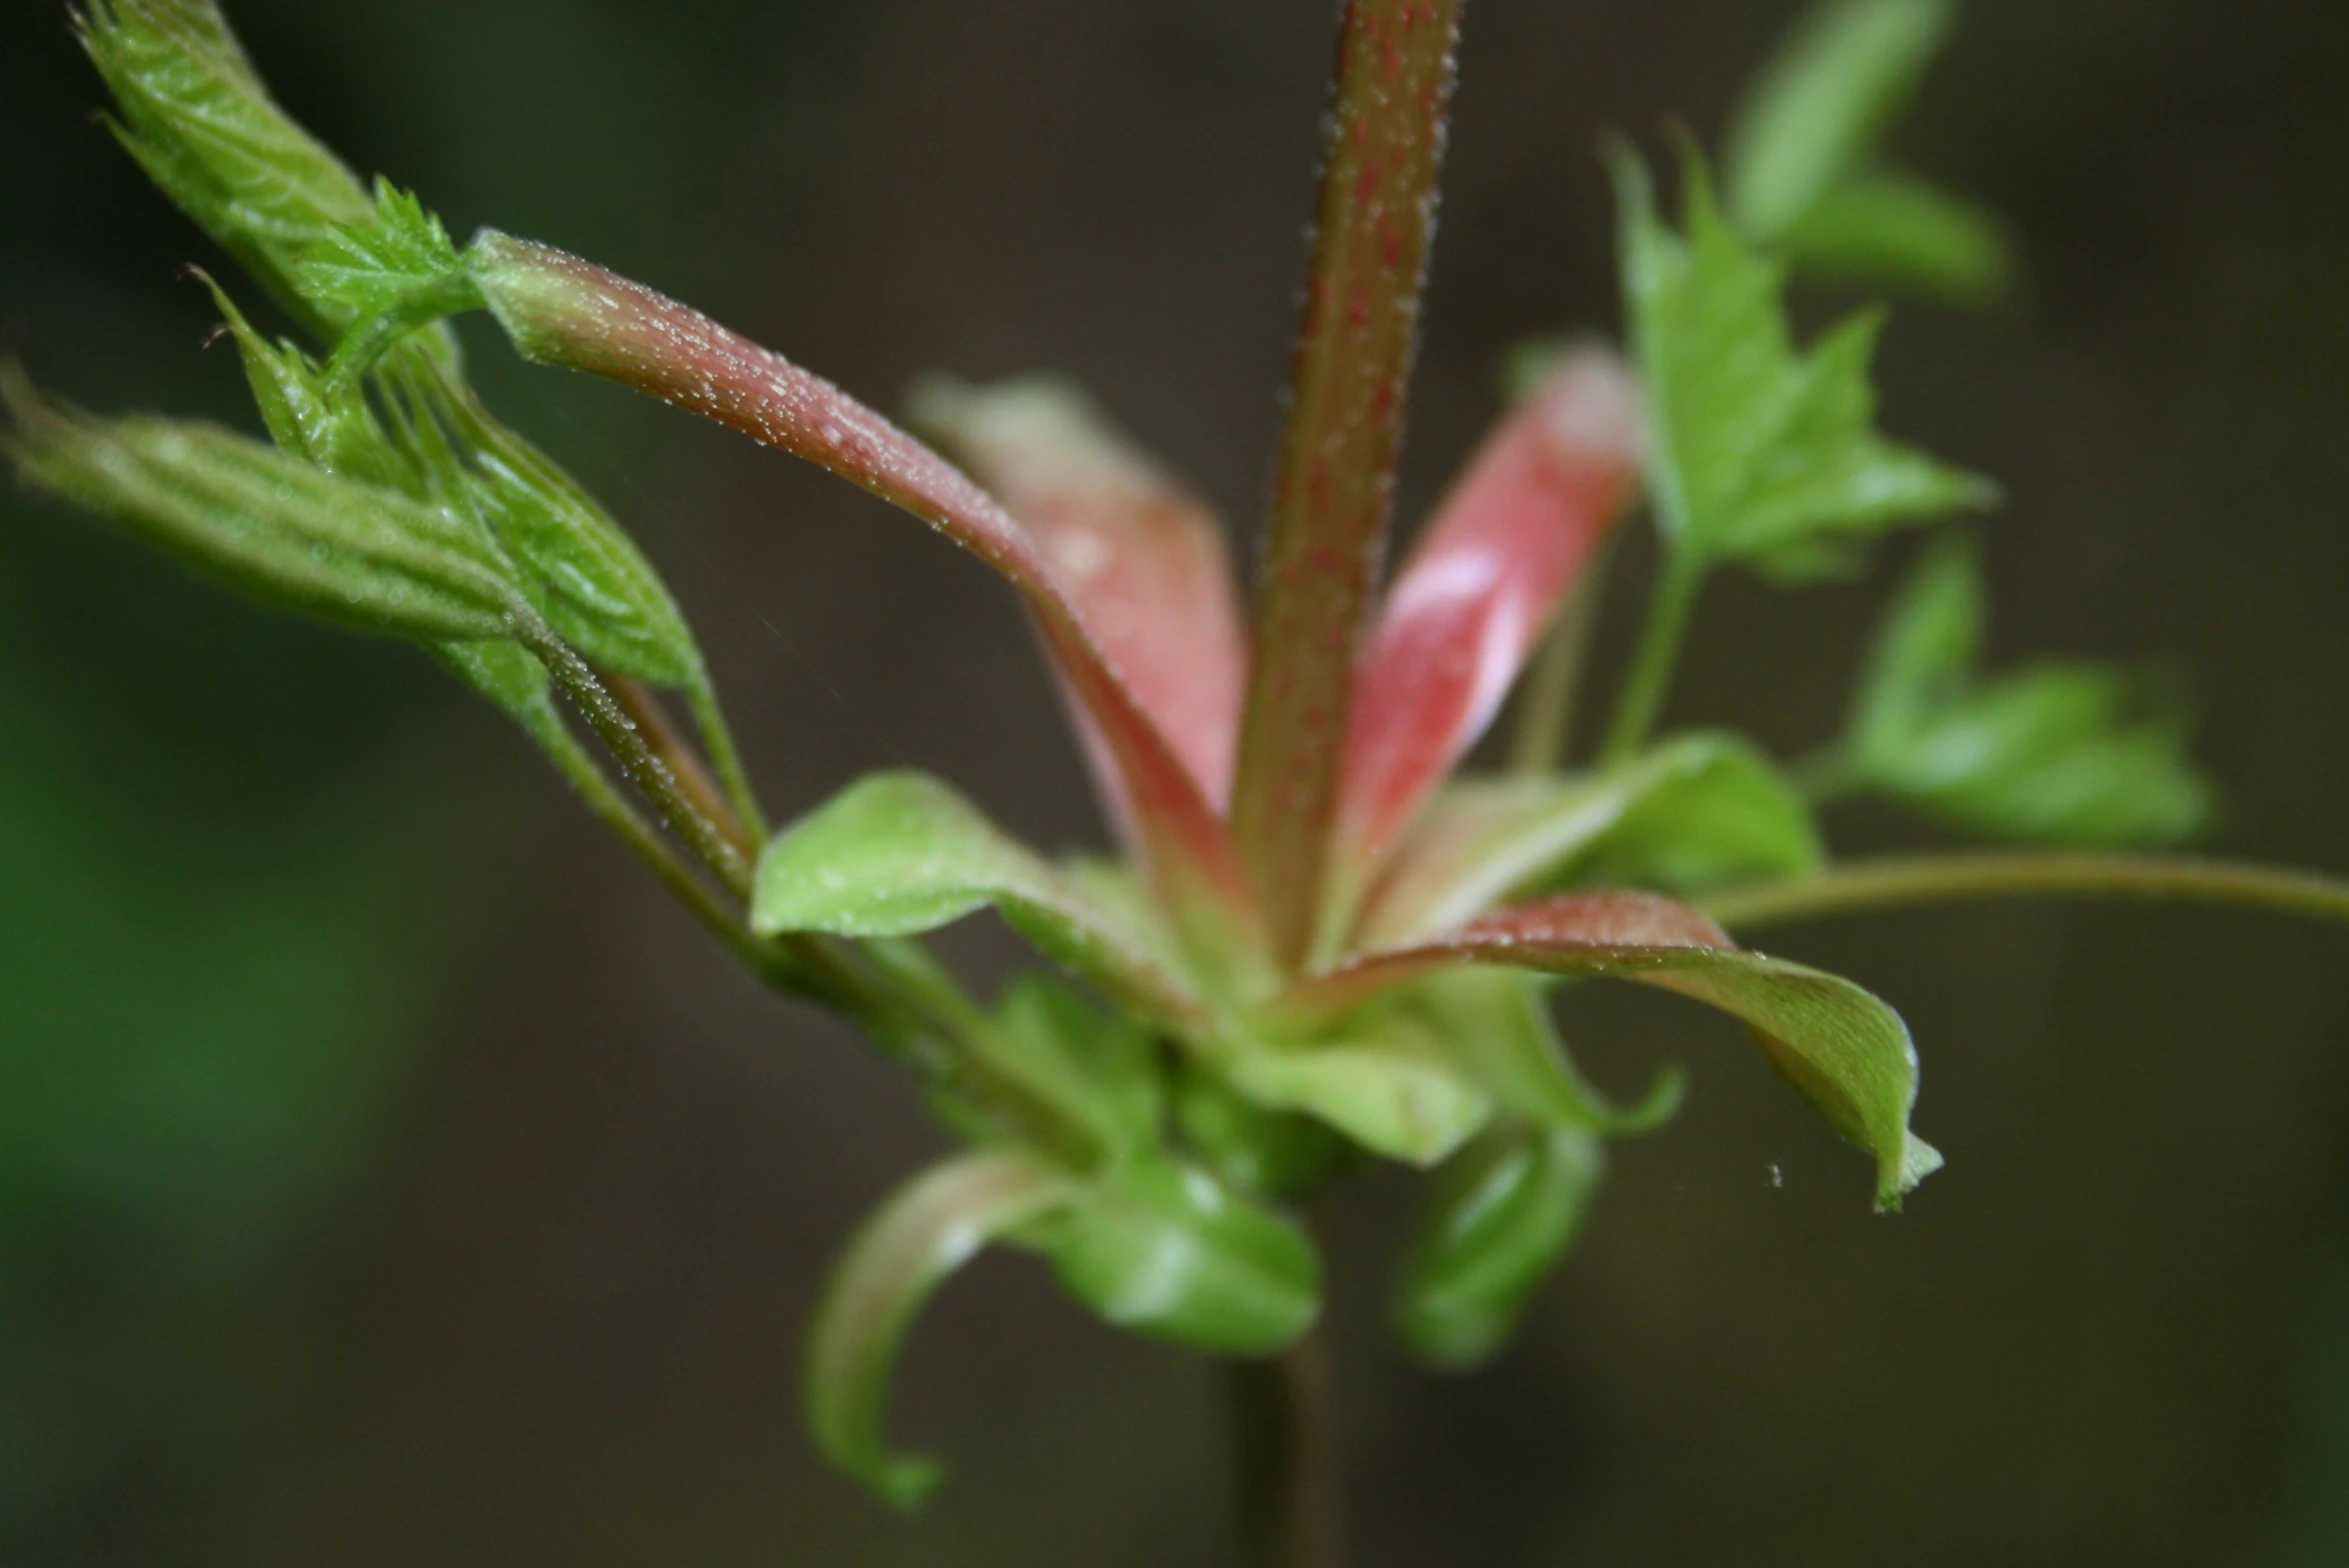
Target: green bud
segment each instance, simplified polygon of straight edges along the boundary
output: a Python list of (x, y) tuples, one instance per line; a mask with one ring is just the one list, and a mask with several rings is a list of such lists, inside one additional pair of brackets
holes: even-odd
[(268, 599), (356, 628), (421, 641), (505, 637), (530, 611), (500, 553), (469, 521), (389, 489), (320, 471), (297, 457), (217, 426), (144, 417), (102, 420), (45, 399), (11, 367), (0, 380), (0, 393), (15, 423), (4, 444), (25, 478), (139, 531), (185, 559)]

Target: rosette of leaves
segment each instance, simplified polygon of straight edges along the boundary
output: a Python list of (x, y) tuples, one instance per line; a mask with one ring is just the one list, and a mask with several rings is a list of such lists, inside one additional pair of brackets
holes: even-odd
[[(849, 1244), (815, 1320), (805, 1373), (810, 1422), (830, 1457), (898, 1503), (935, 1483), (935, 1464), (890, 1451), (882, 1419), (895, 1348), (932, 1290), (986, 1245), (1035, 1252), (1079, 1303), (1113, 1323), (1226, 1357), (1275, 1355), (1313, 1325), (1321, 1282), (1300, 1207), (1355, 1163), (1385, 1157), (1433, 1172), (1393, 1311), (1407, 1344), (1447, 1366), (1490, 1356), (1575, 1232), (1613, 1138), (1656, 1126), (1676, 1103), (1676, 1072), (1630, 1108), (1611, 1105), (1577, 1073), (1548, 1005), (1560, 982), (1604, 978), (1674, 992), (1736, 1018), (1766, 1063), (1869, 1159), (1877, 1205), (1893, 1208), (1940, 1160), (1911, 1130), (1918, 1059), (1898, 1014), (1853, 981), (1742, 948), (1697, 906), (1828, 875), (1810, 804), (1761, 748), (1728, 731), (1652, 734), (1679, 637), (1705, 573), (1732, 564), (1790, 584), (1854, 570), (1881, 533), (1990, 502), (1988, 483), (1879, 433), (1867, 373), (1880, 317), (1867, 311), (1800, 345), (1784, 311), (1788, 260), (1825, 255), (1822, 211), (1874, 199), (1869, 144), (1938, 29), (1941, 6), (1840, 5), (1756, 101), (1732, 156), (1729, 211), (1691, 153), (1678, 223), (1665, 219), (1635, 156), (1617, 154), (1630, 360), (1594, 344), (1542, 360), (1390, 574), (1381, 572), (1458, 10), (1369, 0), (1348, 8), (1314, 265), (1259, 591), (1244, 602), (1212, 512), (1061, 382), (924, 383), (909, 411), (928, 443), (827, 381), (660, 293), (551, 246), (486, 230), (460, 249), (419, 201), (380, 181), (372, 194), (277, 109), (205, 0), (120, 0), (93, 8), (84, 33), (122, 108), (121, 135), (162, 186), (314, 332), (311, 346), (268, 341), (222, 296), (271, 440), (153, 418), (93, 419), (10, 382), (19, 469), (269, 599), (423, 645), (516, 717), (628, 845), (767, 979), (846, 1015), (911, 1068), (964, 1150), (908, 1182)], [(483, 307), (526, 359), (614, 379), (859, 484), (981, 558), (1021, 595), (1091, 763), (1119, 854), (1059, 859), (1010, 837), (947, 781), (903, 770), (856, 780), (767, 836), (687, 625), (641, 553), (575, 482), (481, 407), (440, 318)], [(1534, 654), (1572, 612), (1601, 545), (1644, 496), (1664, 548), (1655, 611), (1597, 764), (1483, 776), (1458, 771)], [(2011, 826), (2015, 771), (1952, 783), (1916, 761), (2020, 701), (1971, 680), (1971, 611), (1936, 564), (1877, 656), (1848, 757), (1865, 779), (1980, 826)], [(992, 999), (971, 998), (920, 938), (986, 909), (996, 911), (1045, 961)], [(642, 688), (675, 687), (694, 708), (716, 782)], [(2076, 782), (2087, 749), (2036, 760)]]

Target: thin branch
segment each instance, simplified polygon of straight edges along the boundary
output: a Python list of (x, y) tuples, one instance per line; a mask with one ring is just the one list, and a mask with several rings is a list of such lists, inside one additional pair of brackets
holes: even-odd
[(617, 704), (653, 752), (665, 765), (691, 803), (745, 860), (755, 860), (759, 847), (739, 819), (734, 808), (650, 688), (634, 677), (599, 672)]
[(1724, 926), (1739, 931), (1848, 913), (1962, 899), (2031, 896), (2115, 897), (2231, 904), (2349, 922), (2349, 880), (2318, 873), (2196, 857), (2116, 856), (2085, 854), (1962, 854), (1865, 860), (1844, 864), (1812, 877), (1722, 893), (1698, 901), (1700, 909)]
[(1703, 566), (1692, 552), (1672, 551), (1661, 562), (1645, 624), (1600, 750), (1601, 763), (1611, 765), (1628, 761), (1645, 745), (1660, 715), (1702, 580)]
[(1544, 775), (1557, 771), (1565, 762), (1576, 713), (1578, 690), (1614, 550), (1604, 545), (1587, 566), (1549, 629), (1536, 659), (1519, 688), (1510, 745), (1510, 771), (1519, 775)]
[(1344, 744), (1354, 662), (1382, 562), (1452, 87), (1461, 0), (1350, 0), (1344, 15), (1314, 254), (1275, 485), (1234, 797), (1234, 818), (1241, 854), (1270, 919), (1276, 947), (1294, 963), (1312, 938)]

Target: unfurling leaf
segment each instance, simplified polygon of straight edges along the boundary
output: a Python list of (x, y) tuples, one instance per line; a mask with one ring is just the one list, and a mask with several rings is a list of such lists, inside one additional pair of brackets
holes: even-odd
[(658, 573), (622, 528), (562, 467), (488, 413), (474, 393), (457, 386), (428, 362), (398, 367), (417, 399), (420, 419), (444, 421), (462, 456), (460, 492), (525, 571), (524, 586), (548, 623), (597, 667), (663, 685), (690, 685), (704, 680), (704, 661), (684, 617)]
[(1817, 869), (1823, 853), (1808, 806), (1770, 760), (1740, 736), (1694, 732), (1668, 740), (1629, 764), (1597, 775), (1470, 780), (1451, 786), (1437, 796), (1371, 901), (1361, 925), (1361, 946), (1392, 946), (1462, 924), (1510, 896), (1574, 886), (1618, 885), (1687, 893), (1755, 877), (1800, 875)]
[(2044, 662), (1985, 679), (1976, 673), (1985, 614), (1977, 567), (1967, 546), (1953, 539), (1927, 555), (1894, 601), (1865, 673), (1841, 759), (1852, 780), (1963, 829), (2021, 841), (2094, 847), (2171, 844), (2194, 834), (2209, 813), (2209, 790), (2186, 756), (2183, 726), (2159, 719), (2131, 719), (2131, 684), (2116, 672), (2088, 665)]
[(1484, 1362), (1502, 1348), (1529, 1295), (1571, 1245), (1605, 1170), (1602, 1138), (1586, 1130), (1510, 1121), (1498, 1124), (1436, 1171), (1407, 1252), (1393, 1313), (1396, 1333), (1417, 1357), (1439, 1367), (1462, 1369)]
[(1047, 955), (1158, 1021), (1191, 1020), (1197, 1008), (1149, 958), (1140, 943), (1032, 851), (1008, 837), (948, 786), (917, 772), (888, 772), (868, 776), (775, 837), (760, 858), (750, 920), (761, 936), (810, 931), (846, 936), (909, 936), (935, 929), (991, 906)]
[(364, 189), (344, 163), (290, 119), (270, 97), (217, 7), (208, 0), (93, 0), (78, 25), (84, 47), (109, 87), (120, 112), (116, 136), (167, 196), (236, 257), (299, 319), (330, 340), (353, 318), (347, 304), (307, 297), (294, 279), (297, 263), (341, 225), (370, 223), (374, 209)]
[(1626, 152), (1617, 159), (1618, 186), (1624, 209), (1624, 272), (1651, 421), (1649, 487), (1669, 548), (1696, 563), (1736, 562), (1786, 582), (1847, 573), (1864, 542), (1887, 528), (1993, 502), (1996, 492), (1988, 482), (1883, 439), (1874, 429), (1874, 397), (1866, 375), (1881, 315), (1863, 311), (1828, 332), (1807, 354), (1795, 351), (1783, 304), (1783, 270), (1738, 235), (1716, 210), (1705, 171), (1692, 155), (1686, 173), (1686, 236), (1675, 234), (1657, 218), (1645, 170)]
[(1870, 157), (1883, 131), (1906, 103), (1948, 31), (1952, 0), (1828, 0), (1814, 9), (1755, 83), (1728, 136), (1724, 176), (1730, 212), (1754, 239), (1774, 244)]
[(439, 318), (482, 307), (482, 294), (436, 216), (426, 211), (416, 197), (378, 178), (374, 214), (367, 222), (341, 225), (302, 258), (295, 270), (295, 283), (305, 296), (347, 317), (352, 324), (336, 347), (331, 372), (340, 384), (372, 368), (387, 348), (407, 333), (430, 326), (436, 337), (446, 337)]
[(1299, 1227), (1249, 1200), (1197, 1166), (1147, 1155), (1116, 1165), (1091, 1182), (1075, 1200), (1024, 1228), (1023, 1239), (1046, 1253), (1069, 1293), (1112, 1324), (1214, 1354), (1240, 1356), (1267, 1355), (1286, 1347), (1309, 1327), (1319, 1306), (1319, 1273), (1313, 1248)]
[(270, 343), (252, 326), (224, 289), (207, 276), (205, 280), (239, 349), (249, 385), (266, 428), (279, 449), (329, 472), (420, 495), (421, 479), (393, 445), (359, 386), (330, 386), (325, 371), (291, 342)]
[(11, 373), (0, 390), (16, 423), (4, 443), (25, 477), (138, 531), (191, 562), (275, 601), (356, 628), (420, 641), (477, 640), (504, 636), (531, 613), (501, 553), (471, 522), (390, 489), (328, 474), (291, 455), (217, 426), (144, 417), (103, 420), (52, 403)]
[(1327, 1024), (1410, 979), (1466, 965), (1623, 979), (1681, 993), (1729, 1012), (1748, 1024), (1766, 1059), (1837, 1131), (1876, 1159), (1878, 1206), (1889, 1208), (1941, 1163), (1939, 1155), (1907, 1130), (1917, 1088), (1917, 1059), (1906, 1026), (1887, 1005), (1848, 981), (1793, 963), (1737, 950), (1720, 928), (1691, 909), (1651, 895), (1600, 892), (1516, 908), (1411, 947), (1367, 953), (1334, 970), (1299, 981), (1278, 1005), (1276, 1015), (1305, 1025)]
[(890, 1453), (883, 1433), (890, 1378), (899, 1345), (922, 1305), (943, 1280), (992, 1242), (1069, 1198), (1067, 1178), (1029, 1156), (1011, 1151), (964, 1155), (925, 1172), (898, 1192), (860, 1228), (835, 1266), (817, 1308), (806, 1347), (803, 1398), (812, 1434), (828, 1459), (897, 1507), (917, 1505), (941, 1478), (941, 1466), (931, 1458)]

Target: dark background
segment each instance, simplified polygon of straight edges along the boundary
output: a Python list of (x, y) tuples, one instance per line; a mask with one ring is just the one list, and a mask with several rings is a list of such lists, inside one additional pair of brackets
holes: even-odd
[[(1195, 1565), (1229, 1561), (1216, 1386), (1209, 1367), (1093, 1326), (1026, 1260), (988, 1260), (945, 1293), (911, 1346), (896, 1425), (957, 1463), (927, 1514), (896, 1519), (820, 1466), (797, 1422), (797, 1336), (822, 1269), (855, 1218), (940, 1143), (901, 1082), (834, 1024), (764, 996), (672, 909), (508, 733), (412, 653), (260, 613), (52, 503), (0, 492), (0, 1561), (38, 1565)], [(1362, 1564), (2330, 1564), (2349, 1560), (2349, 952), (2340, 933), (2229, 911), (1984, 906), (1788, 932), (1786, 950), (1859, 977), (1903, 1007), (1927, 1061), (1919, 1124), (1952, 1161), (1894, 1221), (1867, 1212), (1867, 1172), (1706, 1015), (1593, 992), (1567, 1018), (1595, 1073), (1626, 1088), (1667, 1057), (1696, 1070), (1687, 1112), (1622, 1155), (1589, 1234), (1498, 1367), (1463, 1381), (1412, 1372), (1382, 1343), (1378, 1294), (1408, 1182), (1373, 1179), (1338, 1214), (1334, 1309)], [(232, 12), (283, 100), (355, 163), (417, 187), (461, 235), (482, 222), (567, 245), (696, 303), (887, 406), (917, 371), (1066, 370), (1246, 529), (1265, 489), (1332, 20), (1322, 0), (246, 1)], [(2323, 0), (1976, 0), (1898, 149), (2012, 223), (2028, 288), (1992, 319), (1904, 306), (1883, 352), (1887, 427), (2001, 478), (2012, 499), (1989, 533), (2000, 658), (2045, 651), (2140, 661), (2193, 697), (2227, 808), (2214, 848), (2349, 870), (2349, 634), (2349, 11)], [(693, 613), (778, 815), (886, 762), (933, 767), (1048, 844), (1097, 836), (1076, 762), (1008, 594), (970, 561), (850, 489), (607, 388), (528, 370), (477, 334), (477, 378), (636, 527)], [(1414, 517), (1493, 413), (1496, 356), (1525, 334), (1615, 323), (1601, 131), (1717, 133), (1739, 84), (1797, 8), (1777, 0), (1476, 0), (1403, 489)], [(0, 5), (0, 313), (8, 349), (76, 400), (246, 419), (238, 370), (180, 262), (218, 260), (90, 121), (101, 94), (50, 3)], [(1730, 579), (1712, 588), (1672, 711), (1801, 750), (1830, 734), (1883, 582), (1786, 596)], [(1889, 816), (1839, 818), (1849, 849), (1923, 841)]]

